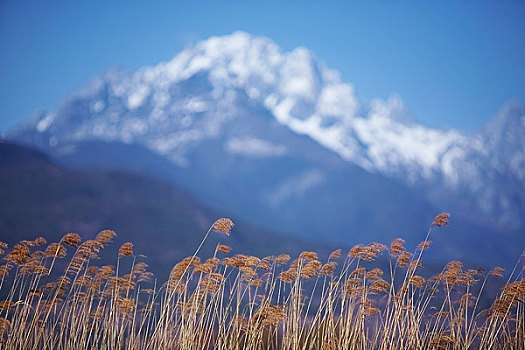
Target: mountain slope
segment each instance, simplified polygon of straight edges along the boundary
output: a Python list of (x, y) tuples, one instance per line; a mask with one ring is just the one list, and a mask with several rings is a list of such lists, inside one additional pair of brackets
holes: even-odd
[[(102, 229), (112, 229), (118, 234), (114, 244), (119, 245), (129, 240), (136, 245), (136, 253), (147, 255), (146, 261), (155, 272), (166, 274), (177, 260), (193, 253), (212, 222), (222, 215), (203, 206), (185, 193), (167, 183), (132, 173), (109, 171), (92, 171), (86, 172), (72, 171), (57, 165), (44, 154), (22, 145), (0, 141), (0, 239), (11, 244), (24, 239), (30, 239), (42, 235), (50, 242), (59, 240), (66, 232), (79, 232), (85, 239), (92, 238)], [(212, 235), (203, 249), (203, 254), (213, 254), (213, 250), (219, 241), (232, 246), (233, 253), (249, 253), (263, 255), (285, 253), (297, 253), (302, 249), (317, 247), (325, 255), (329, 248), (309, 242), (303, 242), (255, 229), (232, 216), (236, 224), (230, 237), (226, 237), (219, 234)], [(273, 243), (277, 241), (281, 243), (277, 246)]]

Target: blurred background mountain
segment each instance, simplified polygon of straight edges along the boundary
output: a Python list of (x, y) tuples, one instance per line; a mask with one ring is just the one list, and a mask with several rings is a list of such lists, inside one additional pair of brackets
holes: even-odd
[(230, 35), (210, 38), (185, 49), (170, 61), (132, 71), (114, 69), (94, 80), (88, 87), (64, 99), (55, 111), (41, 113), (8, 132), (2, 146), (2, 169), (0, 237), (11, 240), (39, 235), (58, 237), (71, 230), (90, 236), (105, 228), (111, 228), (162, 264), (191, 253), (213, 220), (226, 215), (238, 223), (230, 243), (240, 252), (267, 254), (295, 251), (317, 244), (327, 252), (331, 246), (349, 246), (376, 241), (387, 243), (397, 237), (404, 237), (412, 247), (422, 240), (436, 213), (452, 212), (451, 226), (432, 235), (435, 246), (429, 252), (429, 260), (443, 262), (454, 258), (480, 265), (513, 265), (525, 244), (525, 111), (520, 101), (510, 101), (481, 131), (469, 135), (457, 130), (429, 128), (414, 120), (399, 97), (367, 102), (360, 99), (352, 88), (305, 47), (286, 52), (269, 39), (237, 31)]

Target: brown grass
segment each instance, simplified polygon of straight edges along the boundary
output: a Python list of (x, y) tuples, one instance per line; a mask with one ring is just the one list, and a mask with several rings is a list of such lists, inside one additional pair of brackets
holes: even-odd
[[(77, 233), (68, 233), (59, 242), (47, 244), (43, 238), (19, 242), (9, 250), (6, 244), (0, 242), (4, 263), (0, 268), (0, 290), (8, 297), (0, 301), (0, 349), (298, 349), (523, 349), (525, 342), (524, 304), (525, 298), (524, 270), (515, 269), (508, 277), (508, 281), (487, 310), (479, 309), (479, 300), (487, 284), (505, 275), (499, 266), (487, 273), (466, 268), (458, 261), (449, 262), (439, 275), (424, 277), (421, 272), (422, 253), (429, 248), (431, 231), (448, 223), (449, 214), (439, 214), (431, 224), (425, 240), (412, 252), (406, 251), (404, 239), (396, 239), (388, 246), (377, 243), (355, 246), (346, 254), (336, 249), (324, 262), (315, 252), (305, 251), (293, 259), (288, 255), (258, 257), (240, 254), (229, 256), (230, 247), (219, 243), (213, 256), (202, 261), (197, 255), (211, 230), (229, 235), (234, 222), (224, 217), (213, 223), (195, 253), (174, 265), (166, 282), (160, 283), (135, 254), (132, 243), (124, 243), (115, 255), (115, 265), (96, 266), (98, 254), (116, 236), (112, 230), (102, 231), (95, 240), (82, 241)], [(373, 264), (381, 254), (390, 258), (390, 271), (384, 271)]]

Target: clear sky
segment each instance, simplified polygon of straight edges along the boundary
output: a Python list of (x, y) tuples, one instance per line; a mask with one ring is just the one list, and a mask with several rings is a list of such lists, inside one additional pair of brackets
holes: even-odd
[(366, 101), (376, 97), (386, 98), (393, 93), (400, 95), (416, 119), (429, 126), (459, 129), (468, 132), (480, 129), (508, 100), (515, 99), (525, 102), (525, 1), (352, 1), (233, 0), (223, 1), (130, 1), (58, 1), (0, 0), (0, 134), (38, 111), (54, 109), (62, 98), (85, 86), (91, 79), (115, 66), (132, 69), (169, 60), (188, 45), (211, 36), (227, 34), (239, 30), (268, 37), (288, 51), (298, 46), (306, 46), (329, 67), (339, 71), (344, 81), (352, 83), (360, 97)]

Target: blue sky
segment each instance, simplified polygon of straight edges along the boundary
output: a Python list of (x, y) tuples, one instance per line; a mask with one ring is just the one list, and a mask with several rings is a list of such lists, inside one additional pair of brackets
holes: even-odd
[(525, 1), (420, 1), (416, 2), (356, 1), (190, 1), (18, 1), (2, 0), (0, 7), (0, 134), (38, 111), (52, 109), (66, 96), (85, 86), (91, 79), (115, 66), (132, 69), (169, 60), (188, 45), (211, 36), (227, 34), (240, 30), (271, 38), (287, 52), (298, 46), (306, 46), (329, 67), (338, 70), (344, 80), (353, 84), (358, 95), (366, 101), (376, 97), (385, 98), (394, 93), (400, 95), (417, 120), (429, 126), (459, 129), (468, 132), (476, 131), (510, 99), (525, 101)]

